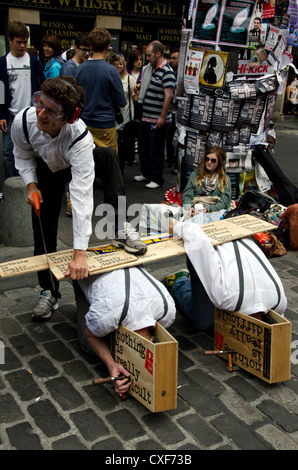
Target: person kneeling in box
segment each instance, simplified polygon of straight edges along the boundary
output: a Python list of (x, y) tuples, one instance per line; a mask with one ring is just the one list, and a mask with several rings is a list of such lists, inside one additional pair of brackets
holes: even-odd
[[(166, 329), (174, 322), (176, 310), (174, 302), (166, 288), (142, 267), (132, 267), (90, 276), (74, 283), (74, 287), (78, 309), (78, 330), (80, 344), (83, 350), (90, 352), (90, 347), (99, 357), (107, 367), (111, 377), (126, 376), (127, 379), (115, 381), (115, 392), (121, 396), (129, 390), (130, 385), (129, 378), (130, 374), (122, 365), (114, 361), (106, 337), (121, 325), (149, 339), (150, 335), (150, 330), (154, 328), (157, 321)], [(84, 300), (88, 300), (88, 306)]]
[(206, 330), (214, 326), (214, 307), (229, 311), (236, 311), (262, 319), (264, 314), (268, 313), (271, 309), (282, 315), (286, 309), (287, 301), (281, 280), (264, 254), (251, 238), (247, 238), (229, 242), (216, 246), (212, 246), (210, 239), (196, 224), (188, 222), (173, 222), (173, 233), (184, 240), (184, 245), (187, 256), (187, 264), (188, 270), (172, 273), (160, 280), (165, 286), (172, 289), (174, 298), (182, 313), (192, 324), (196, 328), (200, 330)]

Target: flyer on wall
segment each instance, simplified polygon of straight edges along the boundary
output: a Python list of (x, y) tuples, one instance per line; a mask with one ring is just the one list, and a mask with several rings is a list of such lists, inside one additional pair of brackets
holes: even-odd
[(197, 4), (193, 29), (192, 40), (203, 43), (242, 46), (246, 47), (248, 43), (248, 35), (252, 19), (256, 6), (256, 0), (246, 0), (248, 1), (239, 0), (236, 2), (233, 0), (207, 0), (202, 3), (200, 2)]
[(223, 8), (223, 4), (224, 0), (207, 0), (203, 2), (198, 2), (196, 7), (194, 24), (193, 29), (193, 34), (192, 39), (201, 42), (205, 43), (216, 44), (218, 37), (219, 23), (221, 15)]
[(200, 89), (199, 86), (199, 77), (204, 55), (204, 51), (193, 47), (188, 47), (184, 70), (184, 86), (186, 93), (194, 94), (198, 94)]
[(243, 1), (225, 0), (225, 5), (220, 26), (219, 44), (237, 46), (247, 46), (248, 44), (250, 27), (256, 6), (256, 1), (254, 0)]

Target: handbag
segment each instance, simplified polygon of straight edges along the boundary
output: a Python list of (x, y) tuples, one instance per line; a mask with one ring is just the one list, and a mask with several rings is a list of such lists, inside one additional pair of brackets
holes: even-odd
[(136, 102), (135, 104), (134, 102), (134, 111), (135, 121), (141, 122), (142, 118), (143, 108), (143, 104), (141, 103)]
[(115, 119), (116, 123), (120, 125), (121, 124), (123, 123), (123, 116), (119, 107), (115, 103), (114, 107), (115, 115)]
[[(285, 247), (281, 241), (272, 233), (270, 231), (266, 231), (258, 234), (254, 234), (252, 237), (253, 241), (256, 243), (266, 256), (267, 257), (269, 258), (273, 256), (281, 256), (286, 255), (287, 251)], [(261, 236), (262, 235), (266, 237), (266, 242), (264, 243)]]
[(275, 200), (266, 194), (259, 191), (255, 189), (249, 189), (242, 195), (240, 199), (238, 204), (237, 209), (240, 209), (244, 211), (258, 210), (260, 212), (264, 212), (270, 208), (271, 204), (275, 204), (276, 202)]
[(139, 125), (139, 121), (132, 119), (131, 104), (131, 94), (130, 89), (129, 74), (128, 77), (128, 90), (129, 110), (129, 114), (130, 120), (124, 125), (123, 130), (124, 133), (130, 136), (134, 136), (137, 137), (138, 135)]

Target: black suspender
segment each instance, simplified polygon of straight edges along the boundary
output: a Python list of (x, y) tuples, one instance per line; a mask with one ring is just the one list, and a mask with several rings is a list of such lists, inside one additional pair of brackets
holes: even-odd
[(130, 277), (129, 268), (125, 268), (124, 270), (125, 280), (125, 290), (126, 296), (122, 313), (119, 321), (119, 325), (121, 325), (122, 322), (126, 316), (128, 311), (129, 306), (130, 288)]
[[(129, 269), (131, 268), (124, 268), (125, 282), (125, 291), (126, 295), (124, 304), (121, 316), (119, 321), (119, 325), (121, 325), (127, 314), (129, 306), (130, 288), (130, 274)], [(138, 267), (139, 270), (146, 278), (156, 289), (161, 296), (163, 301), (164, 308), (162, 316), (158, 320), (162, 319), (167, 314), (168, 310), (168, 303), (166, 298), (163, 293), (159, 287), (149, 275), (140, 267)]]
[(28, 131), (27, 124), (27, 118), (26, 118), (29, 107), (27, 107), (24, 111), (22, 117), (23, 130), (25, 135), (25, 137), (28, 143), (31, 145), (30, 143)]
[(168, 303), (166, 298), (160, 288), (150, 276), (140, 267), (138, 268), (141, 272), (149, 281), (156, 289), (161, 296), (163, 301), (164, 309), (163, 314), (161, 318), (159, 318), (159, 320), (163, 318), (167, 314), (168, 310)]
[[(28, 143), (31, 145), (30, 143), (28, 130), (27, 123), (27, 113), (30, 108), (31, 107), (29, 107), (24, 110), (22, 118), (23, 129), (25, 137)], [(80, 135), (72, 142), (68, 148), (68, 151), (78, 142), (84, 138), (88, 133), (88, 129), (86, 128), (82, 134)]]
[[(236, 241), (233, 241), (233, 245), (234, 247), (239, 274), (239, 296), (236, 307), (235, 306), (235, 311), (239, 311), (241, 307), (243, 301), (244, 291), (244, 277), (241, 260), (238, 246)], [(277, 292), (278, 297), (278, 301), (275, 307), (273, 307), (273, 311), (279, 304), (281, 299), (281, 292), (278, 283), (263, 261), (254, 251), (251, 247), (247, 245), (241, 238), (238, 242), (253, 254), (259, 262), (263, 268), (274, 284)]]
[(88, 133), (88, 129), (86, 128), (84, 132), (80, 135), (72, 142), (68, 148), (69, 151), (76, 143), (84, 138)]
[(235, 311), (239, 311), (243, 301), (244, 293), (244, 277), (242, 265), (240, 255), (239, 248), (236, 241), (233, 241), (233, 245), (235, 253), (237, 263), (238, 267), (239, 281), (239, 295), (237, 303), (235, 309)]

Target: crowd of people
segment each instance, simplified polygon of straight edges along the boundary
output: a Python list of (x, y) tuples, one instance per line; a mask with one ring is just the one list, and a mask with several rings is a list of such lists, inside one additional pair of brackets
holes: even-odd
[[(105, 28), (95, 28), (89, 33), (78, 33), (68, 61), (62, 58), (59, 40), (53, 35), (46, 35), (41, 42), (45, 61), (44, 67), (38, 58), (27, 53), (28, 29), (20, 21), (9, 24), (8, 37), (11, 52), (0, 59), (0, 77), (5, 87), (5, 104), (0, 105), (0, 128), (3, 134), (3, 155), (6, 177), (21, 175), (27, 187), (27, 201), (32, 207), (34, 243), (34, 256), (46, 252), (55, 252), (57, 248), (58, 219), (66, 186), (68, 186), (72, 208), (73, 257), (64, 276), (74, 281), (75, 290), (85, 296), (88, 306), (85, 312), (86, 338), (94, 352), (103, 360), (112, 376), (129, 373), (114, 363), (104, 338), (121, 324), (145, 336), (158, 321), (167, 328), (175, 319), (175, 304), (166, 287), (173, 289), (174, 297), (183, 314), (199, 329), (209, 328), (213, 325), (214, 306), (231, 309), (238, 309), (237, 294), (240, 288), (228, 275), (235, 272), (236, 260), (242, 259), (250, 287), (242, 297), (241, 307), (249, 315), (267, 311), (274, 307), (283, 314), (286, 304), (285, 294), (277, 275), (257, 246), (252, 250), (251, 241), (225, 244), (217, 249), (212, 248), (210, 241), (195, 224), (188, 222), (175, 224), (173, 231), (184, 240), (189, 271), (170, 275), (160, 283), (143, 268), (130, 268), (89, 277), (86, 253), (92, 228), (94, 177), (99, 176), (103, 182), (104, 202), (112, 205), (116, 212), (113, 244), (137, 255), (146, 253), (147, 247), (127, 220), (126, 208), (119, 214), (118, 197), (125, 196), (123, 177), (125, 165), (133, 162), (135, 138), (139, 139), (140, 174), (134, 178), (151, 190), (162, 186), (167, 140), (175, 128), (174, 92), (180, 51), (175, 50), (168, 58), (160, 41), (152, 41), (146, 48), (147, 65), (143, 65), (141, 52), (133, 49), (126, 63), (122, 55), (111, 49), (111, 34)], [(207, 151), (200, 167), (191, 174), (182, 197), (183, 202), (191, 207), (191, 216), (198, 200), (203, 203), (205, 213), (229, 209), (231, 201), (231, 183), (225, 172), (225, 153), (222, 148), (214, 147)], [(47, 320), (58, 306), (59, 284), (48, 269), (38, 273), (41, 294), (32, 315), (35, 320)], [(116, 383), (116, 391), (120, 395), (127, 391), (130, 383), (125, 379)], [(41, 203), (39, 215), (35, 210), (35, 196), (36, 192)], [(141, 109), (139, 123), (135, 118)], [(251, 251), (259, 252), (257, 260)], [(258, 262), (265, 269), (261, 274)], [(175, 156), (171, 155), (171, 162), (175, 163)], [(116, 120), (119, 113), (122, 119)]]

